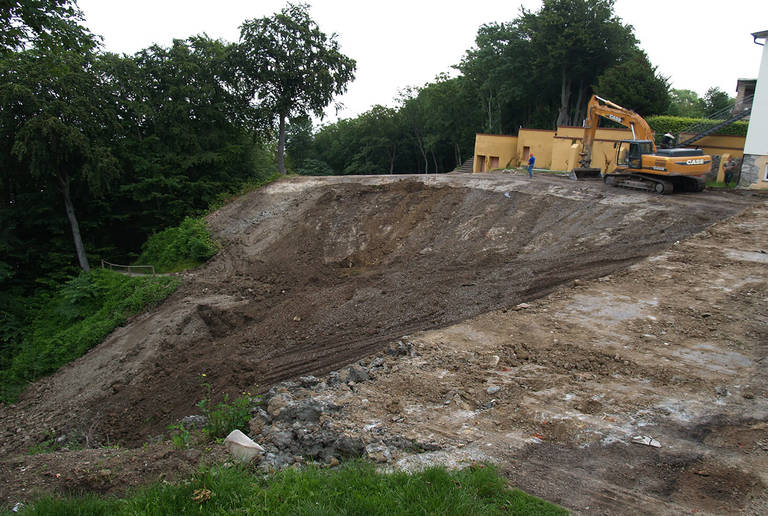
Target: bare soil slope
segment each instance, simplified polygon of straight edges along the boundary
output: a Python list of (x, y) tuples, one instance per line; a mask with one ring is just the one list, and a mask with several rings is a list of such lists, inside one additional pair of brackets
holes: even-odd
[(211, 216), (208, 222), (224, 248), (208, 265), (184, 275), (184, 285), (158, 309), (130, 322), (85, 356), (31, 387), (16, 406), (0, 408), (0, 450), (7, 453), (41, 440), (47, 430), (88, 433), (93, 440), (139, 444), (196, 408), (205, 381), (218, 393), (268, 388), (272, 383), (304, 373), (322, 373), (369, 355), (400, 335), (440, 327), (540, 296), (569, 280), (603, 276), (661, 250), (756, 202), (749, 197), (710, 193), (663, 197), (541, 177), (531, 181), (518, 178), (454, 175), (443, 177), (294, 178), (278, 182), (241, 198)]

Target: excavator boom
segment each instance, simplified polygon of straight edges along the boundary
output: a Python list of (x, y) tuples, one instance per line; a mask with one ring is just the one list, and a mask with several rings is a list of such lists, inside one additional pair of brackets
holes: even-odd
[[(571, 172), (571, 177), (576, 180), (599, 178), (603, 175), (601, 169), (591, 167), (592, 151), (595, 136), (599, 123), (599, 118), (604, 117), (631, 129), (635, 140), (648, 140), (653, 141), (653, 132), (648, 124), (640, 115), (609, 100), (593, 95), (587, 107), (587, 116), (584, 122), (584, 134), (579, 163), (579, 167), (574, 168)], [(653, 149), (655, 153), (656, 148), (654, 143)]]

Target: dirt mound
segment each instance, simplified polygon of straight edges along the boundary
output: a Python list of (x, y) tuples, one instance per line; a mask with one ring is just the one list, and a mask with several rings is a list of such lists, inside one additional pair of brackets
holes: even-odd
[[(540, 296), (569, 280), (602, 276), (657, 251), (741, 209), (748, 201), (709, 194), (663, 198), (635, 192), (605, 194), (605, 187), (542, 179), (536, 184), (506, 179), (495, 183), (457, 176), (428, 184), (416, 179), (371, 178), (282, 181), (245, 196), (209, 217), (209, 224), (224, 248), (208, 265), (184, 275), (184, 285), (156, 311), (138, 318), (113, 333), (101, 346), (29, 389), (17, 407), (5, 407), (0, 414), (8, 431), (1, 436), (6, 450), (18, 446), (22, 433), (30, 444), (41, 436), (17, 431), (21, 427), (70, 432), (85, 428), (94, 435), (128, 444), (140, 443), (185, 415), (198, 412), (194, 403), (203, 396), (203, 383), (219, 394), (265, 389), (275, 382), (301, 374), (327, 372), (381, 349), (386, 342), (416, 331), (439, 327)], [(593, 365), (607, 370), (616, 367), (607, 357), (594, 357)]]

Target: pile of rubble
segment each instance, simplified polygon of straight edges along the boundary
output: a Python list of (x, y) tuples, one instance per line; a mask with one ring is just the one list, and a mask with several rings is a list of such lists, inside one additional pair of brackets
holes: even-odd
[[(344, 395), (356, 392), (358, 386), (390, 371), (399, 358), (413, 354), (413, 346), (408, 340), (391, 343), (382, 354), (368, 360), (363, 360), (323, 377), (305, 376), (295, 381), (286, 381), (276, 385), (255, 403), (247, 435), (265, 451), (257, 458), (260, 468), (266, 471), (280, 469), (307, 462), (317, 462), (335, 466), (343, 459), (363, 456), (377, 463), (389, 463), (404, 455), (441, 449), (435, 442), (419, 442), (396, 435), (389, 435), (381, 425), (358, 425), (345, 413), (357, 409), (350, 401), (357, 398)], [(188, 416), (181, 423), (199, 423), (200, 416)]]

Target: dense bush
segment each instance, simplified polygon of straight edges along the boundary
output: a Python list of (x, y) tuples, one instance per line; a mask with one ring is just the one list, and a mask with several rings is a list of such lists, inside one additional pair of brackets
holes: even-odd
[(156, 305), (170, 294), (178, 284), (178, 279), (169, 277), (130, 277), (107, 270), (93, 270), (73, 278), (62, 286), (52, 295), (41, 295), (29, 302), (36, 307), (36, 314), (25, 329), (13, 357), (0, 372), (0, 401), (11, 401), (23, 390), (27, 383), (48, 374), (81, 355), (100, 342), (116, 327), (124, 323), (126, 319)]
[[(650, 126), (658, 136), (669, 132), (675, 136), (693, 126), (701, 126), (702, 130), (722, 122), (717, 120), (689, 118), (672, 116), (651, 116), (646, 119)], [(746, 136), (748, 124), (747, 122), (740, 121), (727, 126), (714, 133), (718, 135), (737, 136)]]
[(187, 217), (178, 227), (172, 227), (150, 236), (142, 247), (142, 253), (136, 263), (144, 265), (154, 265), (157, 272), (173, 272), (198, 266), (213, 256), (217, 251), (217, 247), (210, 234), (203, 219)]

